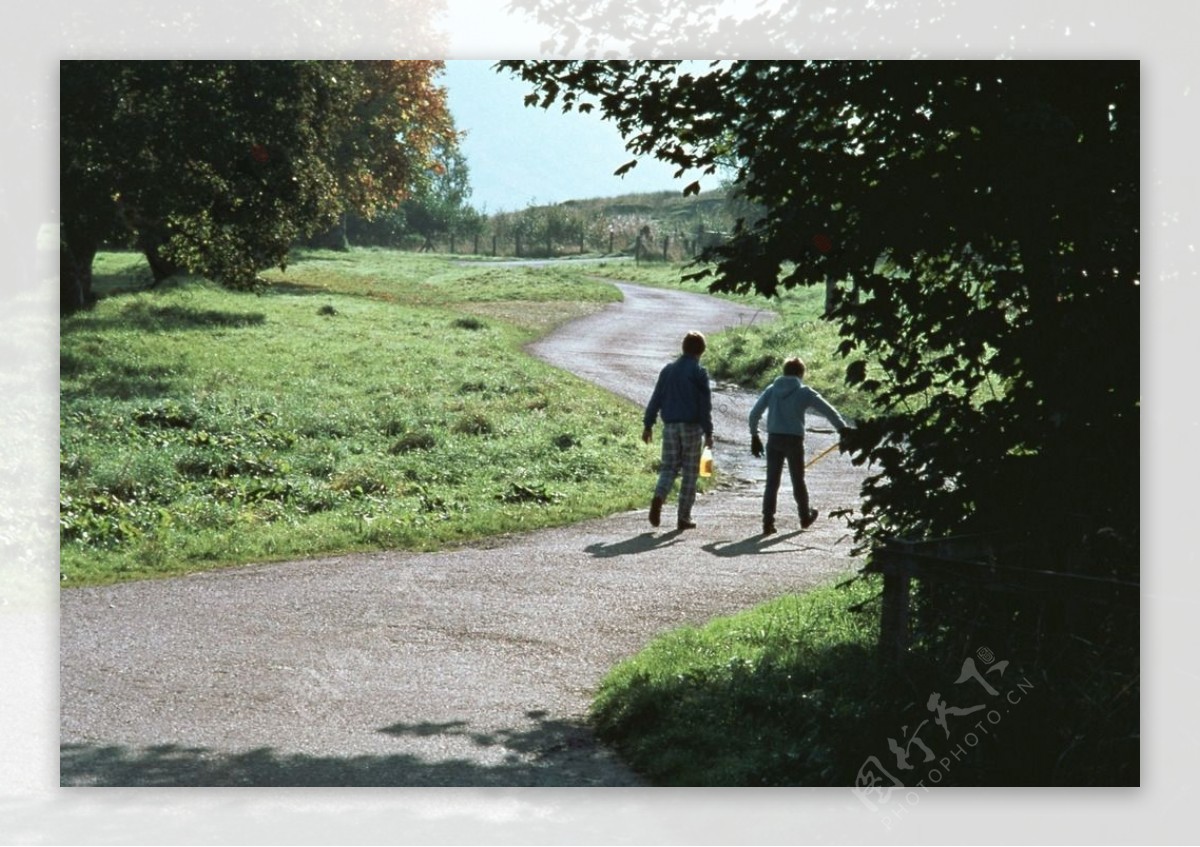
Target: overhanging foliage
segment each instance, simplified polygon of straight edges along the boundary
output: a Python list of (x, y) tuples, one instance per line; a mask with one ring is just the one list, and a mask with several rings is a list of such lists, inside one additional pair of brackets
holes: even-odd
[[(878, 470), (865, 486), (863, 512), (852, 519), (860, 544), (891, 535), (924, 536), (996, 529), (1038, 540), (1042, 566), (1136, 577), (1138, 517), (1139, 67), (1136, 62), (535, 62), (503, 63), (533, 85), (530, 104), (601, 112), (621, 130), (632, 153), (655, 156), (703, 179), (732, 160), (739, 189), (764, 212), (740, 222), (731, 241), (708, 252), (714, 264), (697, 272), (716, 290), (755, 291), (767, 297), (796, 285), (834, 284), (840, 294), (831, 315), (841, 323), (847, 380), (874, 393), (876, 414), (859, 422), (853, 452)], [(1108, 538), (1109, 555), (1095, 555), (1083, 539)]]

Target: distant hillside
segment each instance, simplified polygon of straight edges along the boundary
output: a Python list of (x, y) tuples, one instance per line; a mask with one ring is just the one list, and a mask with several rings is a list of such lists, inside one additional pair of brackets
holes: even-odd
[(733, 221), (728, 209), (725, 189), (720, 188), (687, 197), (680, 192), (667, 191), (565, 201), (557, 205), (597, 216), (616, 218), (628, 216), (639, 216), (649, 218), (658, 223), (665, 229), (693, 230), (699, 221), (710, 225), (710, 229), (724, 231), (732, 226)]
[(664, 191), (570, 200), (555, 204), (533, 205), (519, 211), (499, 213), (486, 218), (478, 236), (482, 251), (491, 248), (494, 255), (543, 256), (598, 254), (635, 254), (647, 258), (683, 259), (692, 257), (701, 249), (725, 238), (732, 229), (738, 215), (745, 214), (746, 204), (730, 200), (726, 189), (720, 188), (685, 197), (680, 192)]
[(484, 215), (464, 204), (439, 203), (428, 201), (407, 204), (367, 220), (352, 214), (345, 225), (316, 240), (316, 247), (380, 246), (405, 250), (530, 258), (591, 255), (623, 255), (676, 260), (694, 257), (700, 250), (726, 238), (739, 215), (745, 215), (746, 203), (730, 199), (725, 188), (719, 188), (686, 197), (679, 190), (569, 200), (554, 204), (533, 205), (521, 210)]

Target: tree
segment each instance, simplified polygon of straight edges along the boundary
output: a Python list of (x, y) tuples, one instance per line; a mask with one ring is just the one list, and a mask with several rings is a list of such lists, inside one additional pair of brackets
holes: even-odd
[[(714, 265), (696, 272), (715, 289), (771, 295), (796, 285), (830, 284), (840, 292), (830, 310), (841, 325), (848, 380), (874, 394), (876, 414), (858, 423), (853, 452), (876, 471), (865, 484), (863, 512), (852, 520), (861, 547), (888, 537), (1003, 530), (1035, 552), (1021, 564), (1136, 577), (1138, 517), (1139, 70), (1136, 62), (723, 62), (686, 70), (675, 62), (535, 62), (501, 63), (533, 85), (528, 104), (584, 111), (598, 108), (621, 129), (631, 153), (654, 156), (704, 178), (732, 151), (737, 188), (763, 215), (739, 221), (730, 241), (707, 252)], [(1122, 556), (1080, 556), (1080, 540), (1100, 532), (1122, 540)]]
[(480, 242), (486, 227), (486, 216), (480, 211), (471, 206), (465, 206), (460, 210), (460, 214), (452, 231), (452, 243), (451, 247), (452, 253), (455, 249), (453, 238), (460, 237), (472, 239), (471, 253), (477, 254), (481, 253)]
[(456, 239), (461, 236), (478, 238), (482, 231), (484, 217), (468, 204), (471, 191), (467, 162), (456, 144), (438, 144), (425, 177), (406, 199), (368, 219), (360, 215), (348, 216), (347, 232), (354, 243), (398, 247), (407, 239), (419, 238), (422, 250), (431, 250), (436, 239), (449, 237), (451, 253), (456, 249)]
[(453, 239), (470, 228), (473, 209), (466, 205), (471, 193), (468, 164), (456, 144), (441, 144), (434, 154), (429, 176), (420, 189), (402, 204), (401, 208), (407, 222), (407, 230), (422, 236), (422, 250), (431, 250), (435, 239), (447, 236)]
[(283, 266), (292, 243), (329, 227), (348, 209), (368, 216), (399, 201), (423, 179), (436, 145), (453, 145), (455, 137), (442, 90), (434, 84), (439, 62), (127, 62), (71, 61), (61, 65), (62, 308), (69, 311), (91, 301), (91, 263), (100, 244), (109, 239), (131, 244), (146, 253), (156, 282), (180, 270), (204, 274), (236, 289), (258, 286), (258, 271), (273, 265)]

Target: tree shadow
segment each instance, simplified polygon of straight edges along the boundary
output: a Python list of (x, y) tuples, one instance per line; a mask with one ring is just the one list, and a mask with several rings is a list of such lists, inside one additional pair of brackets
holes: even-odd
[(767, 535), (761, 534), (738, 541), (726, 543), (716, 542), (704, 545), (700, 548), (713, 555), (720, 557), (734, 557), (746, 555), (756, 555), (795, 552), (819, 549), (815, 547), (790, 544), (785, 548), (779, 549), (770, 549), (802, 534), (801, 529), (788, 533)]
[(176, 376), (170, 368), (162, 366), (146, 366), (87, 358), (69, 352), (60, 353), (59, 367), (60, 377), (71, 379), (74, 384), (71, 388), (64, 387), (60, 389), (60, 401), (69, 402), (78, 399), (90, 399), (105, 397), (127, 400), (135, 397), (146, 398), (160, 398), (170, 396), (173, 392)]
[[(272, 280), (262, 295), (266, 297), (281, 295), (292, 296), (331, 296), (336, 295), (345, 296), (343, 292), (332, 292), (322, 286), (290, 281), (282, 281)], [(323, 261), (320, 259), (313, 259), (305, 258), (306, 262)]]
[(441, 734), (461, 734), (460, 730), (465, 730), (469, 724), (465, 721), (458, 720), (443, 723), (425, 722), (414, 724), (397, 723), (380, 729), (379, 732), (396, 736), (429, 737)]
[(611, 689), (596, 718), (600, 736), (628, 753), (629, 761), (655, 785), (673, 787), (851, 786), (862, 760), (875, 753), (887, 754), (887, 730), (895, 734), (895, 701), (884, 693), (870, 645), (847, 644), (818, 648), (803, 644), (769, 647), (751, 661), (734, 659), (715, 667), (705, 655), (681, 649), (669, 672), (628, 675), (618, 688)]
[(62, 379), (71, 382), (71, 387), (61, 389), (61, 400), (68, 401), (78, 398), (109, 397), (119, 399), (130, 399), (135, 397), (156, 398), (171, 395), (177, 375), (171, 367), (85, 353), (91, 345), (90, 336), (112, 330), (132, 330), (148, 333), (166, 333), (204, 330), (208, 331), (253, 328), (267, 323), (265, 313), (210, 309), (178, 305), (156, 305), (144, 302), (130, 302), (113, 315), (89, 318), (85, 323), (66, 322), (61, 325), (61, 343), (70, 340), (75, 332), (84, 337), (76, 343), (60, 344), (59, 372)]
[(550, 718), (546, 712), (532, 710), (525, 715), (535, 723), (530, 727), (474, 731), (466, 721), (398, 723), (376, 730), (395, 737), (465, 737), (481, 748), (497, 748), (503, 753), (499, 762), (486, 764), (461, 757), (435, 760), (412, 754), (333, 756), (284, 753), (268, 746), (234, 753), (202, 747), (166, 744), (135, 748), (122, 745), (65, 744), (60, 747), (60, 785), (67, 786), (128, 787), (236, 787), (429, 787), (630, 786), (640, 782), (597, 741), (588, 727), (580, 722)]
[(597, 558), (608, 558), (629, 555), (636, 555), (671, 546), (677, 543), (683, 531), (673, 530), (660, 535), (652, 532), (646, 532), (625, 540), (609, 544), (601, 543), (591, 544), (584, 548), (586, 552)]
[(210, 309), (205, 309), (173, 304), (159, 306), (143, 302), (131, 302), (114, 315), (88, 321), (86, 329), (133, 329), (149, 332), (167, 332), (188, 330), (236, 329), (263, 325), (266, 321), (266, 313)]
[[(1134, 707), (1121, 717), (1112, 717), (1113, 703), (1101, 700), (1085, 702), (1077, 689), (1050, 690), (1040, 666), (1015, 663), (985, 689), (969, 679), (954, 683), (964, 657), (910, 653), (903, 668), (880, 662), (874, 644), (860, 640), (822, 645), (801, 639), (777, 639), (749, 657), (714, 663), (709, 655), (682, 646), (665, 672), (628, 674), (609, 692), (595, 717), (599, 737), (625, 752), (630, 765), (656, 786), (795, 786), (851, 787), (864, 773), (890, 785), (886, 775), (912, 786), (937, 769), (934, 779), (943, 787), (1137, 787), (1140, 739)], [(936, 702), (955, 707), (979, 707), (978, 713), (945, 711), (939, 726)], [(744, 648), (763, 641), (751, 631), (735, 634)], [(992, 715), (986, 731), (979, 727), (979, 715)], [(908, 745), (906, 771), (897, 756)], [(1136, 690), (1126, 694), (1131, 708), (1137, 700)]]

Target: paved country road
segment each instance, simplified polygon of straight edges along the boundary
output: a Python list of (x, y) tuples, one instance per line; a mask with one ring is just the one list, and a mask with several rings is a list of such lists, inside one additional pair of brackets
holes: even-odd
[[(747, 457), (745, 418), (753, 396), (719, 387), (715, 396), (718, 469), (723, 483), (695, 506), (696, 531), (674, 532), (671, 501), (659, 530), (650, 528), (644, 510), (430, 554), (384, 552), (250, 566), (175, 578), (61, 592), (61, 779), (62, 785), (139, 786), (637, 786), (641, 780), (592, 737), (584, 719), (593, 690), (609, 668), (667, 629), (706, 621), (833, 578), (856, 567), (842, 524), (823, 518), (805, 533), (788, 513), (781, 513), (779, 535), (759, 535), (760, 465)], [(530, 351), (642, 405), (659, 368), (676, 355), (681, 338), (691, 328), (709, 333), (766, 316), (707, 296), (621, 284), (624, 302), (568, 325)], [(810, 488), (821, 513), (856, 503), (861, 472), (836, 452), (810, 470)], [(833, 443), (833, 434), (809, 435), (810, 454)]]

